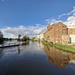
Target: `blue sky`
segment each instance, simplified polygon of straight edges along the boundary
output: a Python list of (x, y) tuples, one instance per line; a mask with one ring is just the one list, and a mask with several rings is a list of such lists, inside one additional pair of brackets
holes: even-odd
[[(21, 35), (21, 32), (23, 37), (23, 35), (27, 35), (31, 36), (40, 34), (44, 31), (46, 30), (46, 26), (50, 23), (52, 22), (54, 23), (60, 21), (61, 21), (67, 24), (69, 18), (73, 19), (72, 21), (72, 23), (75, 18), (75, 14), (74, 16), (75, 11), (73, 11), (74, 9), (75, 4), (75, 0), (0, 0), (0, 31), (1, 29), (5, 37), (16, 37), (16, 34), (17, 36), (19, 32)], [(15, 30), (16, 32), (16, 33), (14, 32)]]

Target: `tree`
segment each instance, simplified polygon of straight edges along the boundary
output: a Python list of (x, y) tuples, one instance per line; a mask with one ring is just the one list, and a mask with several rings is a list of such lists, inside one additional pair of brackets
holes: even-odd
[(18, 35), (18, 41), (20, 41), (20, 39), (21, 35), (19, 33)]
[(3, 38), (3, 35), (1, 31), (0, 32), (0, 38)]
[(34, 42), (36, 37), (34, 37), (30, 40)]
[(4, 40), (3, 35), (3, 34), (0, 30), (0, 44), (2, 44)]
[(25, 35), (24, 37), (23, 35), (23, 41), (25, 41), (29, 40), (29, 37)]

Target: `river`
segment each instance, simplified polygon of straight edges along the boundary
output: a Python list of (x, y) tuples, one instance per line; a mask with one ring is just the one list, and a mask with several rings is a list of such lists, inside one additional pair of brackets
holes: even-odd
[(41, 44), (43, 43), (34, 42), (30, 42), (26, 45), (23, 45), (15, 47), (5, 48), (0, 49), (0, 75), (75, 75), (75, 54), (71, 54), (71, 53), (64, 52), (55, 48), (56, 47), (45, 46)]

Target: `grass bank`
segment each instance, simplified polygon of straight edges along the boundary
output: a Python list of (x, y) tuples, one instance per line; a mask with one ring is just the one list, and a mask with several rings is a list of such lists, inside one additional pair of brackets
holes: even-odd
[(43, 44), (52, 46), (54, 45), (50, 42), (45, 41), (43, 40), (42, 42)]
[(49, 42), (45, 41), (42, 41), (43, 44), (53, 46), (60, 50), (62, 50), (68, 52), (75, 53), (75, 48), (74, 48), (70, 46), (57, 44), (53, 44)]

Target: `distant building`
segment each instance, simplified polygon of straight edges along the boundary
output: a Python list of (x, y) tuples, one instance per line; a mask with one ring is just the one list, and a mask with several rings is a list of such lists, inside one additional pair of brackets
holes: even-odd
[(40, 34), (39, 37), (39, 38), (41, 42), (44, 38), (44, 34)]
[(36, 36), (34, 40), (37, 41), (39, 40), (39, 34), (37, 37)]
[(67, 44), (69, 41), (68, 29), (66, 25), (65, 25), (61, 22), (59, 22), (59, 23), (51, 25), (50, 24), (47, 28), (47, 30), (44, 34), (44, 39), (48, 41), (49, 42), (51, 42), (55, 44), (56, 43), (63, 44)]
[(42, 41), (44, 38), (44, 34), (42, 34), (38, 35), (35, 39), (35, 40), (40, 41)]
[(68, 28), (68, 35), (75, 35), (75, 28)]

